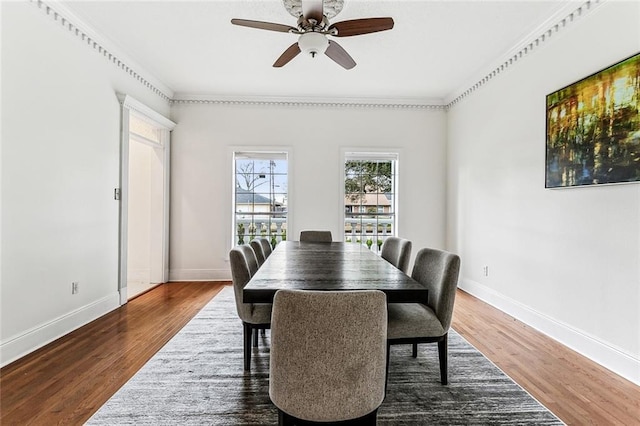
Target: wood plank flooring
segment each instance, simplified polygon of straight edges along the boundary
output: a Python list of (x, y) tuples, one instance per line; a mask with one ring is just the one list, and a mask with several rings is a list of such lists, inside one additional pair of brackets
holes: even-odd
[[(223, 284), (193, 282), (162, 285), (135, 299), (123, 307), (103, 317), (0, 370), (0, 425), (19, 425), (82, 424), (154, 354), (221, 290)], [(497, 365), (564, 421), (568, 424), (583, 425), (640, 425), (640, 388), (466, 293), (458, 291), (453, 327)]]
[(452, 327), (521, 386), (563, 421), (571, 425), (640, 425), (640, 387), (621, 377), (530, 327), (468, 294), (458, 289)]
[(60, 424), (81, 425), (102, 405), (207, 303), (224, 287), (221, 283), (188, 283), (173, 283), (161, 285), (141, 295), (122, 307), (98, 319), (0, 370), (0, 425), (49, 425)]

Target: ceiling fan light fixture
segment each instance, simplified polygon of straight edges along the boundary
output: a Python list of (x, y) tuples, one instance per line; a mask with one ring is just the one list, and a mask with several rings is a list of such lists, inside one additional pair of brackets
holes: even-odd
[(325, 35), (317, 32), (308, 32), (300, 35), (298, 42), (298, 45), (301, 51), (314, 57), (319, 54), (324, 54), (327, 48), (329, 43)]

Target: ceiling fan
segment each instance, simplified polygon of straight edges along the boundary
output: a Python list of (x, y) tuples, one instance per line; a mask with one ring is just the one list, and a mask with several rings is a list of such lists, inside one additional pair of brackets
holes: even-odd
[(346, 37), (372, 33), (392, 29), (394, 25), (393, 19), (389, 17), (354, 19), (329, 24), (329, 20), (339, 13), (342, 9), (344, 0), (283, 0), (284, 6), (291, 15), (298, 18), (297, 27), (283, 24), (242, 19), (232, 19), (231, 24), (259, 29), (281, 32), (285, 32), (299, 35), (298, 41), (292, 44), (274, 63), (272, 67), (281, 67), (289, 62), (301, 52), (307, 53), (314, 57), (323, 53), (346, 69), (352, 69), (356, 64), (352, 57), (334, 40), (329, 40), (326, 36), (341, 37)]

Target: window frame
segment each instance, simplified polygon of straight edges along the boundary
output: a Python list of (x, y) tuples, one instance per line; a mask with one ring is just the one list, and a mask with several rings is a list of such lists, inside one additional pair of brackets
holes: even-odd
[[(393, 162), (392, 169), (393, 180), (392, 185), (393, 196), (391, 206), (393, 209), (393, 214), (392, 231), (386, 236), (398, 236), (399, 232), (399, 197), (400, 165), (401, 152), (397, 149), (387, 148), (374, 149), (352, 148), (343, 148), (341, 151), (341, 176), (340, 180), (341, 188), (341, 217), (342, 241), (347, 241), (346, 226), (347, 216), (353, 214), (355, 209), (360, 211), (364, 206), (357, 209), (351, 208), (352, 212), (347, 213), (345, 184), (346, 174), (346, 161), (371, 161), (388, 160)], [(379, 247), (375, 241), (371, 248), (375, 253), (379, 253)], [(372, 213), (374, 215), (384, 215), (384, 210), (382, 213), (378, 212)], [(360, 243), (366, 244), (364, 240)], [(374, 234), (376, 238), (378, 234)]]
[[(286, 165), (287, 187), (284, 193), (287, 200), (286, 221), (286, 238), (289, 238), (291, 227), (292, 212), (290, 206), (291, 183), (290, 179), (291, 175), (291, 171), (292, 153), (290, 147), (280, 147), (276, 146), (270, 147), (244, 146), (229, 147), (229, 163), (231, 167), (230, 174), (231, 180), (230, 184), (231, 190), (231, 215), (229, 229), (227, 246), (233, 248), (237, 246), (237, 241), (236, 200), (236, 161), (239, 155), (245, 156), (268, 161), (271, 160), (286, 160)], [(248, 229), (246, 231), (244, 243), (248, 245), (250, 241)], [(256, 232), (255, 237), (260, 237), (260, 233)], [(274, 213), (269, 210), (269, 214)]]

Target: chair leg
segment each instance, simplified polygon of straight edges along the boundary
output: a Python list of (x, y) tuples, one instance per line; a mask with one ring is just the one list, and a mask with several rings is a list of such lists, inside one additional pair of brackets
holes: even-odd
[(377, 413), (378, 409), (377, 409), (372, 412), (366, 415), (359, 419), (358, 420), (357, 424), (365, 425), (369, 425), (373, 426), (377, 425)]
[(412, 346), (412, 356), (413, 358), (417, 358), (418, 346), (418, 344), (417, 343), (413, 343)]
[(266, 336), (266, 329), (262, 329), (260, 330), (261, 332), (261, 336), (264, 337)]
[(251, 347), (251, 343), (252, 329), (250, 325), (246, 323), (243, 323), (243, 329), (244, 363), (244, 371), (250, 371), (251, 351), (252, 351)]
[(440, 367), (441, 383), (444, 385), (448, 385), (448, 334), (444, 334), (443, 339), (438, 342), (439, 361)]
[[(298, 419), (284, 412), (278, 408), (278, 425), (281, 426), (310, 425), (319, 425), (323, 423), (312, 422)], [(374, 411), (366, 415), (356, 419), (341, 421), (336, 423), (342, 425), (375, 426), (377, 423), (377, 413), (378, 409), (375, 409)], [(330, 425), (335, 423), (326, 423)]]
[(295, 424), (295, 419), (291, 416), (282, 411), (282, 410), (278, 409), (278, 425), (281, 426), (294, 426)]
[(259, 330), (257, 329), (252, 328), (253, 343), (253, 347), (256, 348), (258, 347)]
[(386, 361), (385, 380), (384, 393), (386, 397), (386, 393), (388, 381), (389, 372), (390, 358), (390, 349), (391, 345), (387, 342), (387, 352)]

